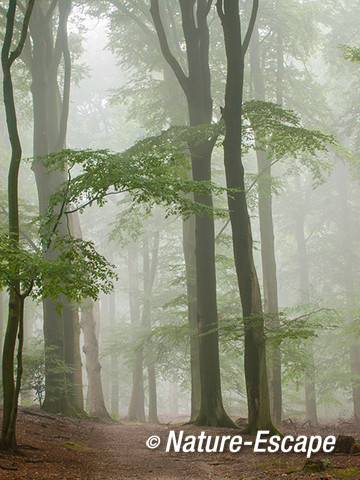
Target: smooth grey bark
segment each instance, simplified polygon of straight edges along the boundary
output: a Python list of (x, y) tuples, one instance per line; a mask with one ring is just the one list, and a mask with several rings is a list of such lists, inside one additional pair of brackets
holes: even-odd
[[(194, 423), (199, 425), (220, 426), (235, 426), (224, 410), (222, 401), (219, 358), (215, 260), (214, 221), (212, 217), (205, 215), (201, 216), (197, 215), (195, 221), (195, 228), (197, 319), (199, 338), (200, 381), (201, 399), (200, 412)], [(160, 9), (158, 0), (151, 0), (151, 14), (158, 37), (161, 51), (166, 61), (173, 71), (185, 95), (187, 102), (190, 126), (210, 124), (212, 120), (212, 112), (213, 104), (211, 94), (211, 81), (209, 65), (209, 32), (207, 19), (212, 3), (205, 0), (190, 1), (184, 0), (179, 0), (186, 51), (188, 74), (184, 73), (182, 66), (171, 51), (161, 17)], [(200, 144), (189, 144), (191, 159), (193, 180), (198, 181), (211, 180), (211, 156), (216, 139), (211, 139)], [(212, 208), (212, 197), (210, 192), (208, 195), (194, 195), (195, 201), (208, 207)]]
[(196, 285), (196, 265), (195, 242), (195, 216), (193, 215), (183, 221), (183, 245), (186, 274), (187, 300), (188, 308), (188, 317), (190, 329), (190, 361), (191, 383), (191, 409), (190, 422), (195, 421), (200, 412), (201, 400), (200, 378), (199, 345), (199, 341), (197, 319), (197, 311), (196, 300), (197, 296)]
[[(345, 295), (345, 308), (349, 311), (357, 307), (355, 300), (357, 296), (354, 283), (354, 266), (356, 263), (354, 252), (354, 239), (351, 233), (352, 231), (350, 207), (348, 188), (349, 188), (349, 175), (345, 164), (339, 163), (336, 170), (339, 198), (340, 214), (338, 218), (338, 223), (339, 233), (341, 240), (341, 250), (340, 254), (343, 260), (344, 267), (343, 276)], [(360, 343), (354, 335), (349, 349), (350, 369), (352, 377), (352, 395), (354, 416), (358, 421), (360, 418)], [(347, 313), (347, 320), (351, 322), (351, 314)]]
[[(141, 325), (140, 327), (141, 319), (140, 313), (139, 290), (138, 247), (134, 244), (129, 244), (128, 249), (128, 263), (129, 285), (129, 293), (130, 315), (132, 330), (133, 342), (136, 344), (140, 335)], [(127, 418), (131, 421), (145, 422), (144, 390), (143, 367), (143, 348), (139, 346), (136, 348), (135, 355), (133, 362), (133, 382), (131, 396)]]
[[(303, 193), (298, 175), (295, 179), (296, 187), (298, 191), (299, 201), (295, 219), (296, 223), (296, 240), (298, 253), (299, 263), (300, 295), (300, 302), (303, 304), (310, 304), (310, 282), (308, 258), (305, 231), (305, 225), (306, 207)], [(313, 346), (309, 343), (307, 348), (308, 354), (308, 365), (305, 371), (305, 403), (306, 411), (305, 418), (314, 426), (318, 425), (316, 398), (316, 373)]]
[[(153, 242), (150, 248), (150, 236), (147, 231), (143, 235), (143, 269), (144, 297), (141, 323), (145, 334), (151, 334), (151, 297), (155, 280), (158, 265), (159, 245), (159, 232), (157, 231), (153, 236)], [(149, 396), (149, 404), (148, 421), (151, 423), (159, 423), (157, 411), (157, 397), (156, 376), (154, 356), (152, 341), (148, 340), (146, 347), (146, 360), (148, 376)]]
[(90, 416), (109, 420), (110, 418), (105, 405), (103, 391), (101, 375), (101, 365), (99, 361), (99, 350), (98, 337), (96, 333), (97, 328), (96, 321), (99, 316), (99, 303), (87, 298), (81, 305), (81, 321), (80, 325), (84, 336), (84, 343), (83, 350), (86, 356), (86, 367), (88, 383), (87, 400), (87, 406)]
[[(28, 42), (22, 58), (31, 71), (32, 81), (31, 91), (33, 100), (34, 122), (34, 138), (33, 151), (35, 159), (60, 150), (65, 146), (70, 90), (71, 65), (67, 31), (67, 23), (72, 4), (71, 0), (64, 0), (58, 3), (36, 2), (32, 19), (30, 23), (30, 32), (32, 43)], [(64, 300), (64, 307), (61, 315), (56, 309), (57, 302), (45, 298), (43, 303), (46, 371), (44, 409), (54, 413), (61, 412), (73, 415), (83, 415), (82, 377), (79, 337), (80, 332), (78, 312), (74, 305)], [(49, 173), (39, 160), (35, 160), (32, 167), (35, 175), (38, 192), (40, 215), (44, 214), (47, 208), (49, 197), (66, 178), (63, 172)], [(62, 60), (64, 64), (63, 91), (61, 95), (58, 80), (59, 67)], [(67, 222), (61, 221), (58, 228), (59, 235), (67, 236), (72, 233), (68, 230)], [(68, 373), (66, 381), (64, 372), (58, 367), (61, 363), (72, 365), (73, 373)], [(54, 24), (53, 17), (56, 7), (58, 7), (59, 16), (55, 39), (53, 34)], [(50, 244), (46, 254), (47, 259), (56, 259), (57, 253)]]
[[(117, 353), (112, 351), (110, 357), (110, 365), (111, 385), (111, 389), (110, 404), (111, 414), (118, 418), (119, 416), (119, 359)], [(115, 292), (112, 292), (109, 297), (108, 301), (108, 305), (109, 311), (108, 310), (109, 324), (110, 328), (116, 328), (117, 323), (116, 316), (116, 299)]]
[[(264, 313), (268, 315), (268, 321), (269, 327), (275, 329), (280, 326), (279, 316), (277, 284), (277, 275), (275, 251), (274, 231), (272, 207), (272, 186), (271, 163), (267, 152), (261, 149), (258, 141), (256, 139), (256, 150), (258, 173), (258, 205), (260, 229), (263, 283)], [(276, 425), (280, 425), (282, 418), (282, 393), (281, 370), (281, 355), (280, 346), (274, 346), (267, 344), (267, 352), (270, 404), (272, 419)], [(251, 76), (256, 100), (266, 101), (266, 92), (264, 74), (261, 64), (259, 45), (259, 31), (255, 28), (250, 45), (250, 54)], [(277, 103), (282, 102), (282, 76), (277, 76)], [(277, 74), (283, 69), (281, 54), (278, 59)]]

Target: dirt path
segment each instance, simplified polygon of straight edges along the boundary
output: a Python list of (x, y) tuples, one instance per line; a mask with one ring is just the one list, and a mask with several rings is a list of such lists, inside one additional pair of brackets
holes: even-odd
[[(190, 426), (160, 425), (120, 423), (103, 424), (86, 421), (76, 421), (57, 415), (42, 415), (38, 409), (24, 407), (20, 414), (18, 428), (18, 440), (21, 455), (9, 455), (0, 452), (0, 480), (126, 480), (131, 479), (170, 480), (227, 479), (248, 480), (281, 479), (298, 480), (307, 478), (325, 480), (345, 478), (360, 480), (360, 456), (318, 454), (313, 458), (326, 459), (328, 466), (325, 472), (308, 474), (301, 470), (305, 460), (304, 455), (286, 454), (254, 454), (250, 448), (243, 449), (238, 453), (166, 453), (165, 448), (169, 430), (184, 430), (184, 435), (198, 435), (203, 430), (209, 435), (233, 435), (239, 433), (232, 430), (219, 429), (201, 429)], [(160, 436), (161, 444), (157, 449), (151, 450), (146, 447), (146, 440), (153, 435)]]

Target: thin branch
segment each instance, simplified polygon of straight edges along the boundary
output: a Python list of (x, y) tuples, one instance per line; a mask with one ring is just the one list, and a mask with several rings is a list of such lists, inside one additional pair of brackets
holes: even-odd
[(250, 191), (252, 189), (259, 179), (263, 174), (280, 160), (280, 158), (278, 158), (271, 163), (265, 166), (258, 174), (248, 188), (247, 188), (245, 192), (247, 195)]
[(245, 54), (249, 46), (250, 41), (254, 28), (258, 10), (259, 4), (259, 0), (253, 0), (253, 4), (252, 9), (251, 16), (249, 24), (242, 47), (242, 55), (245, 56)]
[(206, 18), (209, 13), (210, 12), (213, 0), (208, 0), (205, 11), (205, 14)]
[(62, 104), (59, 131), (56, 147), (56, 151), (58, 151), (65, 147), (66, 136), (69, 111), (70, 96), (71, 78), (71, 59), (68, 41), (67, 21), (71, 8), (71, 1), (69, 1), (65, 7), (65, 11), (60, 10), (60, 16), (65, 17), (63, 21), (63, 26), (61, 29), (61, 40), (64, 63), (64, 80)]
[(125, 193), (129, 191), (128, 189), (124, 189), (122, 190), (111, 192), (109, 192), (103, 195), (98, 194), (93, 197), (83, 204), (71, 210), (68, 210), (64, 212), (65, 215), (69, 215), (77, 212), (85, 208), (85, 207), (90, 205), (98, 200), (106, 197), (112, 195), (117, 195), (121, 193)]
[(53, 0), (46, 14), (46, 20), (49, 21), (51, 20), (53, 13), (58, 3), (58, 0)]
[[(271, 163), (263, 168), (258, 174), (250, 185), (245, 191), (246, 196), (255, 185), (263, 174), (280, 160), (281, 159), (276, 159)], [(216, 236), (214, 241), (217, 241), (230, 222), (229, 218), (227, 221)]]
[(29, 1), (24, 18), (20, 39), (18, 44), (14, 51), (10, 54), (9, 60), (9, 65), (11, 66), (16, 59), (20, 56), (24, 46), (26, 40), (28, 29), (30, 19), (33, 9), (35, 1), (36, 0), (29, 0)]
[(225, 18), (225, 14), (223, 8), (223, 0), (217, 0), (216, 5), (217, 12), (220, 19), (223, 22)]
[(179, 63), (176, 59), (171, 52), (161, 18), (160, 14), (159, 1), (157, 0), (151, 0), (151, 6), (150, 11), (158, 37), (160, 45), (161, 50), (164, 57), (167, 62), (172, 69), (182, 88), (186, 95), (188, 91), (188, 79), (181, 67)]
[(17, 4), (19, 8), (25, 16), (26, 10), (26, 9), (22, 2), (18, 0), (17, 3)]
[[(114, 0), (110, 1), (118, 10), (120, 10), (127, 16), (133, 20), (151, 41), (152, 44), (156, 50), (160, 50), (159, 45), (157, 39), (157, 35), (149, 29), (145, 22), (140, 19), (139, 16), (130, 11), (129, 9), (120, 2), (118, 2)], [(138, 9), (141, 11), (142, 13), (142, 9)]]

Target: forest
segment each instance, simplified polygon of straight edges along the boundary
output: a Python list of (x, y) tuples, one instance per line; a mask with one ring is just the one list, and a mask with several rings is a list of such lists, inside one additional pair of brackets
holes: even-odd
[(21, 0), (0, 0), (1, 85), (0, 112), (0, 478), (5, 480), (194, 479), (360, 478), (360, 226), (357, 221), (360, 204), (360, 0)]

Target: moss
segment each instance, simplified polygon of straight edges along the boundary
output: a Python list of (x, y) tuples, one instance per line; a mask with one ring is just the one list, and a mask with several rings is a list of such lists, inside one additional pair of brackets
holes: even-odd
[(72, 450), (81, 451), (86, 451), (90, 449), (87, 446), (79, 444), (75, 442), (69, 441), (64, 441), (66, 442), (62, 442), (62, 446), (64, 446)]
[(360, 473), (360, 472), (357, 468), (353, 467), (349, 467), (348, 469), (343, 472), (339, 472), (335, 473), (335, 476), (340, 478), (344, 478), (355, 477), (353, 476), (359, 477)]
[(305, 473), (313, 473), (325, 471), (326, 467), (323, 460), (307, 460), (304, 465), (302, 469)]

